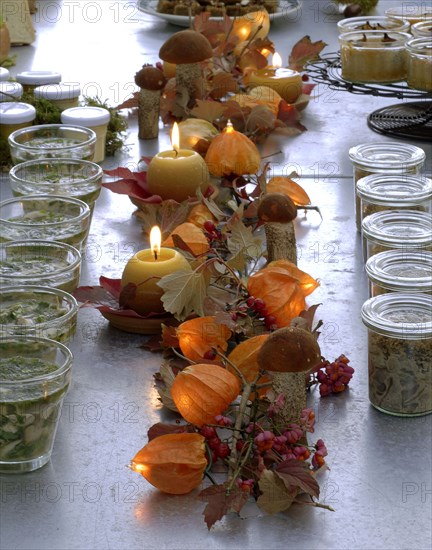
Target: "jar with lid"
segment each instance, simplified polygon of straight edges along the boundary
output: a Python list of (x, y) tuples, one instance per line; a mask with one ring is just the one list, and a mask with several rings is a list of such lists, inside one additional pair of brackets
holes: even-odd
[(33, 122), (36, 117), (36, 109), (31, 105), (26, 103), (16, 102), (4, 102), (0, 104), (0, 136), (6, 140), (13, 131), (29, 126)]
[[(359, 179), (370, 175), (379, 173), (387, 175), (404, 174), (414, 175), (419, 174), (426, 158), (425, 150), (417, 146), (398, 142), (386, 142), (377, 142), (365, 143), (354, 146), (349, 149), (349, 157), (353, 166), (354, 185), (356, 186)], [(356, 193), (355, 207), (357, 227), (360, 227), (360, 200)]]
[(430, 20), (426, 20), (424, 21), (418, 22), (411, 26), (411, 32), (414, 38), (422, 37), (424, 38), (428, 38), (432, 39), (432, 17)]
[(356, 228), (361, 231), (361, 221), (367, 216), (373, 213), (385, 210), (396, 210), (409, 209), (431, 213), (432, 205), (432, 180), (428, 178), (420, 176), (412, 176), (404, 174), (394, 175), (387, 175), (376, 174), (360, 179), (357, 183), (356, 193), (360, 200), (360, 225)]
[(95, 153), (93, 161), (97, 163), (103, 162), (105, 158), (105, 149), (107, 128), (110, 120), (110, 112), (106, 109), (98, 107), (86, 106), (84, 107), (76, 107), (64, 110), (61, 114), (61, 119), (63, 124), (69, 124), (83, 126), (91, 129), (95, 132), (97, 137), (96, 144)]
[(344, 33), (339, 36), (341, 71), (342, 78), (351, 82), (370, 83), (388, 83), (402, 81), (406, 76), (406, 53), (405, 44), (412, 37), (408, 33), (388, 31), (387, 32), (371, 30), (369, 31), (356, 31)]
[(363, 248), (363, 252), (365, 261), (377, 253), (387, 250), (401, 250), (406, 252), (421, 251), (425, 250), (432, 251), (432, 215), (428, 213), (409, 210), (377, 212), (365, 217), (362, 222)]
[(432, 413), (432, 296), (425, 294), (413, 294), (396, 292), (385, 294), (371, 298), (364, 303), (361, 312), (362, 321), (368, 330), (368, 365), (369, 399), (372, 405), (380, 411), (393, 415), (410, 417)]
[[(432, 37), (427, 38), (415, 38), (408, 41), (406, 46), (408, 55), (407, 66), (407, 82), (410, 87), (420, 90), (428, 91), (432, 91)], [(432, 25), (432, 20), (430, 24)]]
[(23, 89), (22, 85), (17, 82), (4, 81), (0, 83), (0, 102), (15, 101), (19, 100), (23, 94)]
[(42, 85), (51, 84), (60, 84), (62, 76), (59, 72), (46, 70), (37, 70), (35, 71), (25, 71), (21, 72), (16, 75), (16, 80), (22, 85), (25, 92), (31, 92), (37, 87)]
[(401, 250), (389, 250), (376, 254), (366, 261), (365, 269), (369, 283), (369, 296), (372, 297), (391, 292), (420, 293), (432, 294), (432, 252), (428, 251), (414, 252), (408, 252)]
[(0, 67), (0, 81), (8, 81), (10, 76), (10, 74), (9, 70), (3, 67)]
[(34, 94), (35, 98), (41, 98), (49, 101), (62, 111), (68, 108), (77, 107), (81, 89), (79, 85), (73, 84), (48, 84), (46, 85), (39, 86), (34, 89)]

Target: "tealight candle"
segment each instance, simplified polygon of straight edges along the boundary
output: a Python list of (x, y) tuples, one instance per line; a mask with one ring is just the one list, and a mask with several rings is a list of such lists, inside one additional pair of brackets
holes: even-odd
[(250, 87), (265, 86), (271, 88), (277, 92), (288, 103), (294, 103), (301, 93), (302, 87), (302, 79), (300, 73), (290, 69), (281, 67), (282, 61), (279, 53), (273, 54), (273, 65), (258, 70), (251, 73), (249, 83)]
[(159, 195), (163, 200), (170, 199), (180, 202), (196, 195), (198, 189), (205, 193), (209, 183), (209, 173), (204, 159), (196, 151), (185, 149), (179, 149), (179, 132), (177, 122), (173, 126), (172, 139), (173, 150), (163, 151), (154, 156), (149, 165), (147, 173), (147, 181), (150, 192), (154, 195)]
[(157, 284), (160, 279), (166, 275), (180, 271), (191, 271), (192, 268), (184, 256), (179, 252), (170, 248), (161, 248), (161, 233), (159, 227), (155, 226), (150, 233), (150, 248), (139, 251), (128, 261), (123, 272), (121, 283), (122, 290), (129, 282), (137, 285), (134, 296), (127, 301), (127, 307), (134, 310), (141, 315), (147, 315), (151, 313), (163, 313), (164, 309), (161, 299), (163, 291)]

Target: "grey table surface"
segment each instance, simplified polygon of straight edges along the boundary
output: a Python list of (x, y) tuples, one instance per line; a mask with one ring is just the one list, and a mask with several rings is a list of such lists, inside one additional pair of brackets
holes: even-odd
[[(321, 476), (322, 501), (334, 507), (336, 512), (299, 507), (273, 517), (261, 513), (253, 503), (248, 504), (240, 518), (232, 514), (207, 532), (195, 492), (184, 497), (163, 495), (126, 467), (135, 452), (145, 444), (147, 428), (161, 419), (175, 419), (160, 406), (152, 380), (161, 358), (142, 349), (146, 336), (126, 334), (109, 326), (96, 310), (87, 309), (80, 311), (78, 329), (71, 346), (75, 358), (72, 387), (65, 400), (52, 458), (48, 466), (27, 475), (0, 475), (0, 548), (5, 549), (191, 549), (278, 548), (319, 549), (429, 549), (431, 545), (431, 416), (409, 419), (385, 415), (370, 407), (367, 392), (367, 333), (360, 320), (360, 307), (368, 295), (359, 235), (355, 232), (352, 168), (347, 155), (349, 147), (364, 142), (393, 140), (370, 131), (366, 123), (367, 113), (398, 100), (353, 95), (346, 92), (333, 92), (320, 84), (302, 119), (308, 131), (282, 142), (266, 144), (263, 152), (283, 151), (271, 161), (274, 173), (298, 169), (302, 184), (323, 213), (323, 221), (314, 211), (296, 221), (300, 253), (299, 266), (321, 280), (321, 286), (309, 299), (309, 304), (322, 302), (318, 312), (324, 323), (320, 347), (330, 360), (345, 352), (356, 370), (350, 390), (342, 395), (320, 399), (316, 390), (308, 397), (317, 414), (316, 438), (323, 437), (329, 450), (328, 463), (330, 470)], [(51, 69), (61, 71), (64, 82), (80, 82), (87, 95), (98, 95), (112, 104), (122, 102), (135, 88), (132, 77), (144, 62), (155, 62), (161, 42), (178, 29), (157, 17), (138, 12), (135, 3), (121, 0), (78, 1), (40, 0), (34, 20), (38, 39), (30, 46), (12, 48), (17, 57), (12, 76), (21, 70)], [(97, 203), (88, 246), (84, 254), (81, 284), (96, 285), (100, 275), (119, 277), (131, 253), (145, 247), (145, 238), (128, 198), (103, 191)], [(304, 1), (298, 14), (273, 22), (270, 35), (285, 60), (293, 44), (305, 34), (328, 43), (327, 51), (337, 50), (336, 11), (331, 1)], [(168, 130), (162, 129), (158, 141), (138, 141), (135, 117), (129, 117), (128, 150), (105, 162), (105, 168), (124, 165), (134, 168), (142, 154), (152, 154), (168, 147)], [(11, 195), (7, 175), (1, 176), (2, 199)], [(431, 146), (421, 142), (427, 153), (426, 172), (431, 173)], [(398, 2), (380, 0), (377, 13)]]

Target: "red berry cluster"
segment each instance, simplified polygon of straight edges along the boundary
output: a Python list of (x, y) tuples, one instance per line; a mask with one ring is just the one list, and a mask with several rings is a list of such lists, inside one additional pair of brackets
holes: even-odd
[(210, 246), (214, 247), (218, 247), (224, 240), (224, 236), (211, 220), (206, 220), (203, 225), (204, 231), (206, 237), (209, 242)]
[(265, 303), (262, 299), (249, 296), (243, 306), (239, 306), (239, 308), (243, 308), (244, 312), (252, 317), (262, 319), (266, 327), (270, 331), (278, 329), (276, 322), (277, 321), (275, 316), (269, 314)]
[(342, 355), (330, 364), (327, 360), (325, 365), (317, 372), (316, 376), (319, 383), (320, 396), (326, 396), (335, 393), (340, 393), (346, 389), (354, 373), (354, 369), (348, 365), (349, 360), (346, 356)]
[(209, 451), (212, 455), (208, 457), (208, 462), (210, 462), (210, 457), (213, 464), (218, 458), (224, 459), (228, 457), (230, 453), (230, 449), (227, 443), (223, 442), (219, 437), (215, 428), (211, 426), (205, 425), (200, 428), (200, 433), (206, 440)]

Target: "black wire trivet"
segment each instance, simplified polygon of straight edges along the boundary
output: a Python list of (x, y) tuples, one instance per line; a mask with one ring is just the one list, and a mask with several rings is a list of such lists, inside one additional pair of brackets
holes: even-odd
[(430, 141), (432, 137), (432, 93), (409, 88), (406, 83), (402, 82), (387, 84), (374, 84), (354, 83), (341, 78), (341, 68), (339, 52), (324, 54), (317, 60), (308, 63), (306, 69), (309, 76), (316, 82), (325, 84), (334, 90), (341, 90), (356, 94), (365, 94), (377, 97), (393, 97), (401, 100), (414, 98), (420, 100), (415, 102), (402, 103), (385, 107), (372, 112), (368, 117), (368, 125), (373, 131), (394, 137), (411, 138)]

